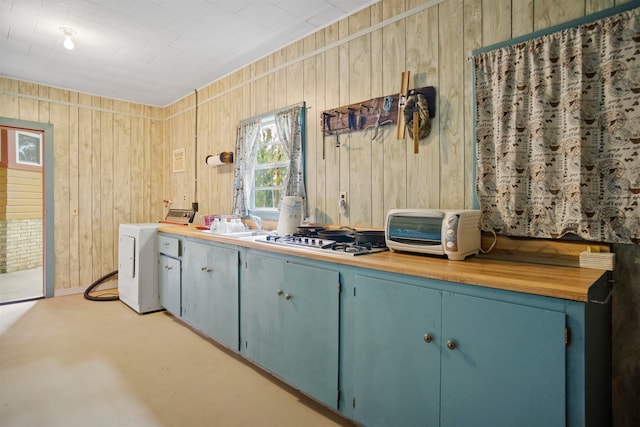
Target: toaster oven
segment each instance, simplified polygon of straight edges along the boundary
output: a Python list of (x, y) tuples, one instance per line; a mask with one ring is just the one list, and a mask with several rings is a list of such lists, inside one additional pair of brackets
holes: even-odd
[(464, 260), (467, 256), (480, 253), (480, 210), (444, 210), (422, 209), (395, 209), (389, 211), (386, 218), (385, 235), (386, 245), (390, 250), (444, 256), (451, 260)]

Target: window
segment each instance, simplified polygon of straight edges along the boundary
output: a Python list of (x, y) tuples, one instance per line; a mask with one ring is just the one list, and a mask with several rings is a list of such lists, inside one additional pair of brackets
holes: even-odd
[(16, 163), (32, 166), (42, 166), (42, 135), (38, 133), (34, 133), (21, 131), (16, 131)]
[(31, 132), (2, 127), (1, 131), (0, 158), (0, 166), (7, 168), (27, 170), (41, 171), (43, 164), (43, 133), (35, 131)]
[(241, 216), (256, 215), (264, 219), (278, 219), (280, 200), (286, 196), (294, 196), (302, 198), (304, 218), (308, 216), (304, 175), (304, 163), (305, 105), (302, 103), (258, 117), (241, 121), (237, 130), (236, 153), (236, 166), (234, 178), (234, 188), (233, 213)]
[(279, 138), (275, 124), (274, 116), (262, 121), (258, 134), (257, 146), (253, 180), (253, 191), (250, 202), (250, 208), (253, 213), (261, 213), (266, 216), (277, 211), (284, 192), (284, 187), (289, 170), (289, 159)]

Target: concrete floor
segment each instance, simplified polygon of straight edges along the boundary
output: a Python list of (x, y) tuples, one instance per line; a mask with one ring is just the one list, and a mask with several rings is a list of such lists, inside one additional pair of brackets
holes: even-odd
[(8, 273), (0, 273), (0, 303), (30, 299), (44, 296), (44, 288), (43, 267), (37, 267), (37, 268)]
[(0, 306), (0, 424), (4, 427), (30, 426), (67, 427), (133, 426), (137, 427), (180, 426), (258, 426), (262, 427), (279, 426), (353, 426), (349, 422), (275, 379), (228, 350), (199, 335), (165, 312), (139, 315), (119, 301), (99, 302), (85, 300), (83, 295), (71, 295)]

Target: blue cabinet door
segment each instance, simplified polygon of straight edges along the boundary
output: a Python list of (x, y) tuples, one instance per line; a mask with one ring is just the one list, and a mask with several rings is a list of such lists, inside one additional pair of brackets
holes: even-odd
[(337, 408), (338, 393), (339, 327), (339, 276), (337, 271), (290, 263), (285, 263), (285, 282), (281, 299), (283, 315), (283, 347), (286, 352), (285, 363), (283, 367), (282, 376), (295, 387), (304, 391), (332, 408)]
[(565, 426), (565, 345), (564, 341), (565, 313), (456, 294), (444, 293), (442, 305), (442, 379), (441, 426), (448, 427), (479, 426)]
[(338, 389), (339, 305), (339, 287), (338, 272), (289, 262), (281, 258), (248, 251), (242, 277), (241, 298), (241, 352), (248, 358), (288, 383), (333, 408), (337, 408)]
[(160, 305), (177, 317), (181, 317), (181, 260), (162, 255), (159, 256), (159, 297)]
[(216, 246), (192, 242), (185, 242), (183, 259), (185, 272), (183, 282), (183, 319), (193, 326), (222, 344), (234, 350), (238, 350), (238, 253), (237, 248)]
[(354, 399), (351, 403), (354, 407), (354, 416), (357, 421), (367, 426), (437, 426), (439, 422), (440, 394), (441, 310), (441, 296), (439, 291), (366, 276), (357, 276), (354, 301), (354, 342), (349, 344), (354, 347)]
[(283, 337), (284, 313), (281, 306), (284, 305), (283, 292), (285, 262), (279, 258), (259, 255), (252, 252), (247, 252), (245, 260), (245, 267), (242, 272), (241, 297), (241, 352), (246, 357), (269, 371), (277, 374), (283, 370), (285, 349), (283, 345)]

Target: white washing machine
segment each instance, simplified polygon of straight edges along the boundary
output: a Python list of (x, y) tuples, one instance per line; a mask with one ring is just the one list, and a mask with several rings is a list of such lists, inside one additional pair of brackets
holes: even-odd
[(159, 301), (158, 276), (158, 268), (157, 229), (162, 223), (139, 223), (137, 224), (120, 224), (119, 229), (118, 264), (118, 291), (120, 300), (139, 313), (146, 313), (163, 309)]

